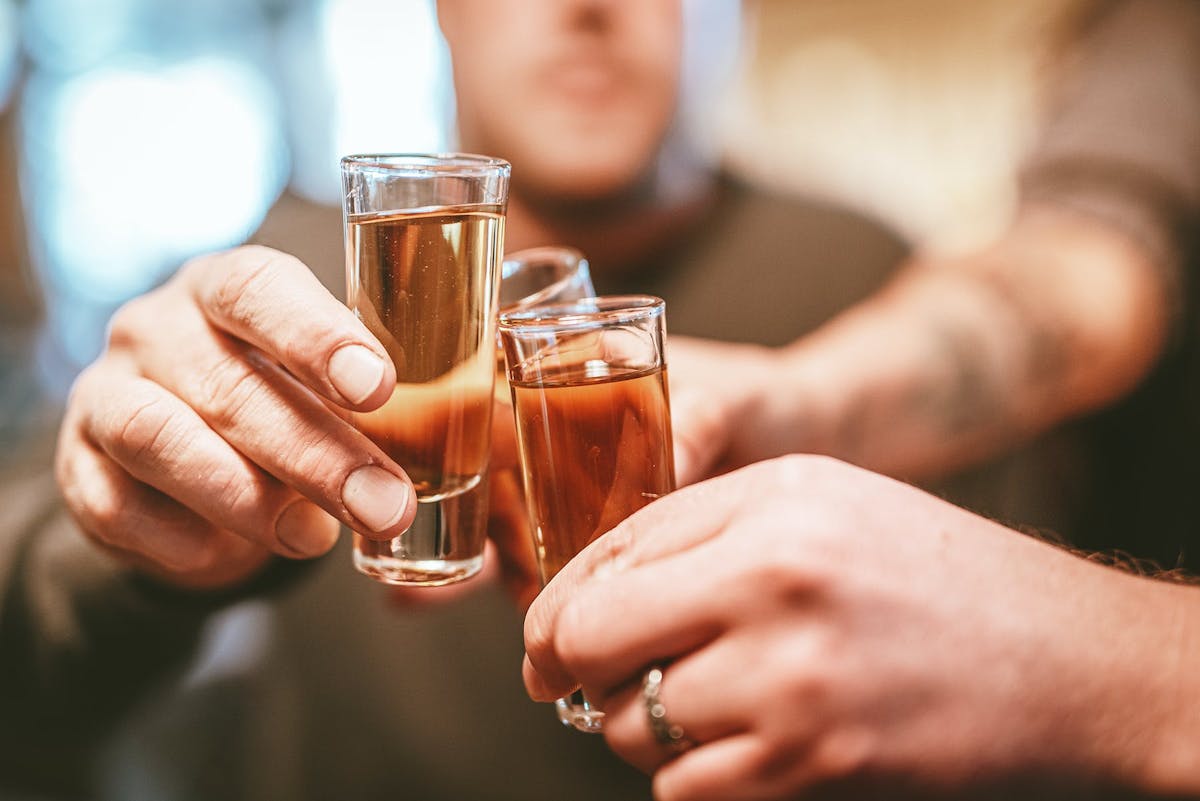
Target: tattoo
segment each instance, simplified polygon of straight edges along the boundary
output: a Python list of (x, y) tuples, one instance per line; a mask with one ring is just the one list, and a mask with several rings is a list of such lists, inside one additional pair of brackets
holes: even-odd
[(944, 435), (958, 435), (986, 428), (1006, 427), (1010, 416), (1010, 399), (1003, 380), (986, 362), (986, 338), (973, 324), (947, 317), (930, 321), (930, 333), (935, 349), (935, 357), (948, 371), (944, 379), (933, 386), (916, 387), (907, 399), (904, 412), (930, 421), (934, 428)]
[[(976, 433), (1000, 437), (1022, 436), (1018, 412), (1029, 405), (1031, 396), (1038, 404), (1059, 390), (1062, 377), (1067, 374), (1074, 348), (1070, 329), (1037, 309), (1037, 300), (1027, 297), (1016, 283), (1001, 273), (973, 273), (969, 286), (983, 295), (989, 307), (999, 311), (991, 325), (949, 311), (940, 318), (929, 322), (936, 355), (948, 370), (948, 377), (936, 386), (921, 388), (910, 397), (907, 412), (924, 415), (943, 436), (954, 436)], [(1001, 340), (1007, 352), (1019, 354), (1019, 371), (1005, 375), (989, 352)]]
[(980, 276), (979, 286), (985, 289), (1002, 303), (1015, 320), (1015, 330), (1024, 340), (1016, 344), (1025, 348), (1026, 381), (1035, 389), (1053, 391), (1059, 380), (1069, 370), (1073, 354), (1078, 350), (1074, 331), (1054, 314), (1048, 314), (1038, 309), (1037, 299), (1027, 297), (1007, 276), (991, 273)]

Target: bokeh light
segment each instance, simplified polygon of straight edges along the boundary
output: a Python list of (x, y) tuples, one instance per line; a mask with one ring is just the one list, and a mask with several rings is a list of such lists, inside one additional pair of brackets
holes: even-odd
[(233, 244), (251, 233), (282, 186), (287, 158), (269, 90), (259, 76), (243, 64), (217, 58), (202, 58), (162, 68), (115, 67), (90, 72), (61, 86), (53, 93), (43, 153), (28, 164), (35, 206), (46, 223), (48, 264), (55, 279), (100, 300), (113, 301), (149, 287), (164, 269), (200, 250)]

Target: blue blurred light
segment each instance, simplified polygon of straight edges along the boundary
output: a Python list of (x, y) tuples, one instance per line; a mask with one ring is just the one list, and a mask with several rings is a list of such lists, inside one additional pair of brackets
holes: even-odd
[(25, 47), (39, 68), (63, 72), (77, 71), (100, 61), (117, 50), (130, 29), (140, 0), (106, 0), (100, 3), (93, 0), (28, 0), (25, 11), (24, 30)]
[(309, 181), (307, 195), (316, 195), (315, 187), (321, 187), (321, 199), (338, 201), (337, 158), (353, 152), (433, 152), (447, 150), (451, 137), (453, 102), (448, 54), (439, 29), (431, 0), (323, 0), (318, 23), (321, 51), (327, 66), (332, 108), (325, 108), (326, 119), (332, 120), (333, 132), (327, 143), (333, 149), (324, 151), (319, 181)]
[(116, 304), (153, 286), (193, 255), (238, 244), (255, 230), (287, 180), (287, 153), (274, 95), (261, 74), (244, 62), (222, 57), (204, 57), (167, 64), (129, 61), (88, 71), (69, 79), (39, 78), (29, 84), (22, 121), (22, 183), (34, 239), (34, 257), (49, 289), (51, 334), (65, 357), (77, 367), (99, 351), (100, 323)]
[(19, 20), (15, 5), (13, 0), (0, 0), (0, 109), (4, 108), (8, 103), (19, 66)]
[(133, 64), (92, 70), (55, 87), (43, 128), (25, 131), (29, 153), (45, 156), (27, 160), (28, 182), (49, 275), (58, 284), (101, 301), (115, 301), (147, 289), (181, 261), (201, 251), (236, 244), (254, 230), (284, 184), (287, 158), (270, 91), (258, 73), (241, 62), (208, 56), (160, 68)]

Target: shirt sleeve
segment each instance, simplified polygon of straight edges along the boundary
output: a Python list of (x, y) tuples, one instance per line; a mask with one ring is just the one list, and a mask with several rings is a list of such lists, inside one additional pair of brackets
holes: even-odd
[(1042, 132), (1023, 168), (1020, 181), (1022, 203), (1058, 205), (1098, 219), (1132, 237), (1161, 265), (1171, 298), (1184, 296), (1185, 268), (1200, 210), (1200, 4), (1192, 0), (1110, 0), (1098, 3), (1077, 31), (1056, 68), (1054, 84)]
[(177, 590), (150, 581), (92, 545), (73, 523), (58, 493), (49, 468), (0, 481), (0, 777), (50, 783), (68, 765), (77, 766), (104, 736), (148, 691), (183, 671), (196, 651), (206, 622), (211, 615), (246, 597), (260, 597), (293, 580), (308, 564), (279, 559), (257, 580), (228, 593), (200, 593)]

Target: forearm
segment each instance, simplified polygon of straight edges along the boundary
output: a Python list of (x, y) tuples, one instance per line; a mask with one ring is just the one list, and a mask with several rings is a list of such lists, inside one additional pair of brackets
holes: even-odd
[(1149, 371), (1166, 343), (1168, 297), (1161, 270), (1131, 239), (1071, 213), (1029, 209), (1002, 243), (977, 255), (952, 261), (926, 259), (914, 261), (881, 293), (831, 321), (821, 330), (781, 352), (766, 384), (757, 393), (739, 462), (796, 450), (825, 452), (874, 469), (910, 477), (930, 477), (988, 457), (1073, 416), (1098, 407), (1128, 392)]
[[(1097, 621), (1096, 635), (1080, 643), (1080, 659), (1090, 666), (1090, 695), (1091, 701), (1077, 713), (1090, 723), (1078, 739), (1083, 749), (1083, 765), (1102, 785), (1116, 789), (1115, 798), (1160, 799), (1200, 798), (1200, 645), (1200, 585), (1124, 576), (1114, 583), (1109, 576), (1098, 582), (1091, 600), (1079, 605), (1081, 613)], [(1076, 586), (1077, 598), (1085, 598), (1092, 588)], [(1063, 687), (1064, 696), (1080, 688)]]

